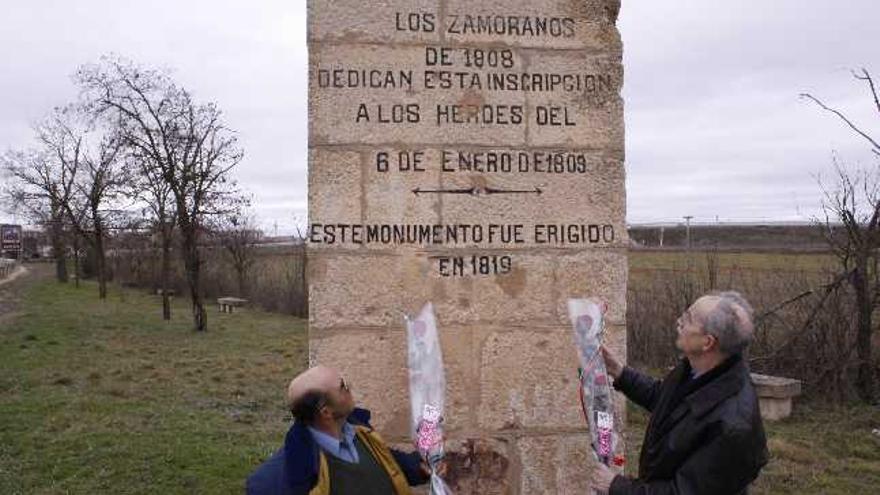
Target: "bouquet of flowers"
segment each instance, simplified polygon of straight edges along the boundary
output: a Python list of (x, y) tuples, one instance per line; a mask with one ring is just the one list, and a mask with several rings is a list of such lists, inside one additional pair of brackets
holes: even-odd
[(416, 318), (406, 318), (408, 342), (408, 362), (412, 419), (411, 430), (415, 445), (426, 460), (431, 470), (430, 495), (451, 495), (451, 491), (435, 471), (444, 456), (443, 423), (445, 395), (445, 380), (442, 356), (432, 304), (427, 303)]
[(608, 465), (621, 465), (624, 458), (613, 456), (617, 446), (618, 435), (615, 428), (615, 420), (613, 396), (604, 361), (601, 355), (601, 340), (604, 333), (604, 304), (588, 299), (568, 299), (568, 312), (572, 325), (581, 365), (580, 374), (580, 393), (581, 403), (590, 431), (593, 451), (598, 461)]

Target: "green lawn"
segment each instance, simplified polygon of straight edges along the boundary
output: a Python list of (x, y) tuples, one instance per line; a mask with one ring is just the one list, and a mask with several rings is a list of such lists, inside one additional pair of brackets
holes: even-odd
[(213, 307), (209, 317), (210, 331), (201, 335), (190, 331), (187, 305), (176, 303), (174, 320), (168, 324), (159, 319), (160, 299), (142, 292), (113, 290), (106, 302), (99, 302), (94, 285), (86, 283), (79, 289), (46, 281), (26, 287), (17, 317), (0, 321), (0, 494), (33, 493), (241, 493), (246, 474), (269, 453), (277, 448), (290, 419), (282, 404), (286, 384), (307, 362), (307, 334), (304, 320), (252, 311), (221, 316)]

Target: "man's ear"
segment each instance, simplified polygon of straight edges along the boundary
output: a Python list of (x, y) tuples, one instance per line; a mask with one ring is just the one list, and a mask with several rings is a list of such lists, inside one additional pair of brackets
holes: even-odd
[(717, 348), (719, 344), (717, 337), (711, 334), (706, 333), (708, 340), (706, 344), (702, 348), (702, 352), (708, 352), (712, 350)]
[(333, 419), (333, 411), (331, 405), (328, 399), (318, 412), (317, 416), (321, 418), (328, 419)]

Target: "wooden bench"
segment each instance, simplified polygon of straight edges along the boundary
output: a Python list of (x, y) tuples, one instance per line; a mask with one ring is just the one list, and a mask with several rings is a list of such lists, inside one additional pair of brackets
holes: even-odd
[(244, 299), (232, 297), (223, 297), (217, 299), (218, 303), (220, 312), (225, 313), (234, 313), (235, 308), (244, 306), (248, 301)]
[(762, 418), (769, 421), (781, 420), (790, 416), (792, 408), (792, 398), (801, 394), (801, 380), (751, 373), (751, 378), (759, 400), (759, 407)]

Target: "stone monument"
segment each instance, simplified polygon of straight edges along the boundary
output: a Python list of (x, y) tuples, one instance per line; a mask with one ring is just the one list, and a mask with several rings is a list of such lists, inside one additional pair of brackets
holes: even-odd
[(310, 361), (340, 368), (353, 385), (358, 401), (373, 411), (374, 424), (391, 442), (409, 443), (409, 409), (404, 314), (415, 314), (428, 300), (434, 303), (446, 368), (446, 429), (451, 486), (456, 493), (586, 493), (589, 438), (578, 400), (577, 356), (565, 307), (568, 297), (600, 297), (609, 304), (607, 342), (625, 356), (626, 255), (622, 47), (616, 24), (620, 0), (309, 0), (309, 205)]

